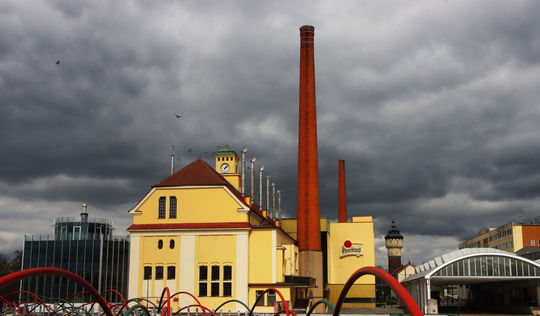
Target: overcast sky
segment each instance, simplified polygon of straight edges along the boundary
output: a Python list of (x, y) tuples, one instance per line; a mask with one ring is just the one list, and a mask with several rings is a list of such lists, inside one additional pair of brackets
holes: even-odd
[(124, 236), (131, 219), (127, 212), (152, 186), (170, 174), (170, 147), (175, 145), (178, 169), (200, 156), (213, 166), (213, 151), (228, 143), (238, 152), (247, 145), (249, 158), (253, 157), (283, 192), (283, 209), (287, 216), (295, 216), (297, 167), (299, 27), (306, 24), (315, 26), (315, 49), (321, 214), (333, 220), (337, 218), (338, 159), (345, 159), (349, 216), (374, 216), (377, 264), (386, 267), (385, 236), (393, 217), (406, 240), (402, 260), (419, 264), (436, 255), (458, 248), (458, 242), (476, 235), (481, 227), (495, 227), (523, 217), (530, 222), (540, 211), (540, 1), (431, 1), (35, 1), (5, 0), (0, 2), (0, 215), (0, 253), (21, 249), (24, 234), (48, 234), (56, 216), (78, 216), (85, 201), (90, 216), (113, 218), (117, 234)]

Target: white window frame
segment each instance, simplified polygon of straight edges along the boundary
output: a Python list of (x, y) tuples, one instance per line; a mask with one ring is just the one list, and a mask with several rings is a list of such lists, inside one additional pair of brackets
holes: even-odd
[(74, 226), (73, 229), (73, 240), (80, 240), (81, 230), (81, 226)]

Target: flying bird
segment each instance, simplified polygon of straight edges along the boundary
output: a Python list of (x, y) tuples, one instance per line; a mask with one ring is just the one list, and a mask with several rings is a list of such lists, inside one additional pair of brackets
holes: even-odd
[(175, 113), (176, 118), (178, 119), (182, 117), (183, 116)]
[(59, 65), (60, 64), (60, 60), (57, 60), (56, 63), (56, 65)]

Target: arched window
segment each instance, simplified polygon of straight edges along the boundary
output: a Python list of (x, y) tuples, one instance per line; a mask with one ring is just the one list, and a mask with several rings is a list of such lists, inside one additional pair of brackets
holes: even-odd
[(169, 218), (176, 218), (177, 216), (177, 199), (175, 196), (171, 196), (170, 198), (169, 213)]
[(175, 245), (175, 241), (172, 239), (171, 238), (169, 245), (170, 249), (174, 249)]
[(163, 247), (163, 240), (159, 239), (161, 240), (158, 240), (158, 249), (162, 249)]
[(166, 199), (165, 197), (161, 197), (159, 198), (158, 211), (158, 218), (160, 219), (164, 219), (166, 214), (165, 207), (166, 209)]

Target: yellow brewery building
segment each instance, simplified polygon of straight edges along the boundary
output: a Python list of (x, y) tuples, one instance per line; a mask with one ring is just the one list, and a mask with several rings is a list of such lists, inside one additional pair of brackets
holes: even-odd
[[(157, 303), (164, 288), (168, 287), (171, 294), (181, 291), (189, 292), (196, 296), (204, 306), (214, 309), (228, 300), (238, 300), (251, 307), (260, 293), (269, 288), (277, 288), (290, 306), (313, 303), (305, 299), (312, 287), (323, 287), (326, 298), (335, 304), (343, 285), (354, 271), (363, 266), (375, 266), (372, 216), (354, 217), (351, 223), (330, 223), (325, 219), (321, 219), (321, 232), (325, 262), (324, 284), (315, 284), (315, 279), (299, 275), (298, 248), (296, 244), (296, 221), (292, 219), (272, 219), (266, 210), (262, 210), (253, 202), (251, 197), (241, 193), (242, 182), (238, 156), (228, 145), (217, 151), (214, 168), (200, 158), (153, 186), (129, 212), (133, 218), (133, 224), (129, 227), (130, 243), (129, 298), (146, 298)], [(349, 293), (346, 306), (375, 306), (375, 281), (373, 276), (364, 276), (358, 280)], [(271, 290), (257, 303), (256, 312), (275, 312), (281, 297)], [(195, 303), (189, 295), (178, 295), (172, 301), (174, 310)], [(224, 306), (223, 310), (245, 311), (245, 307), (234, 301)]]

